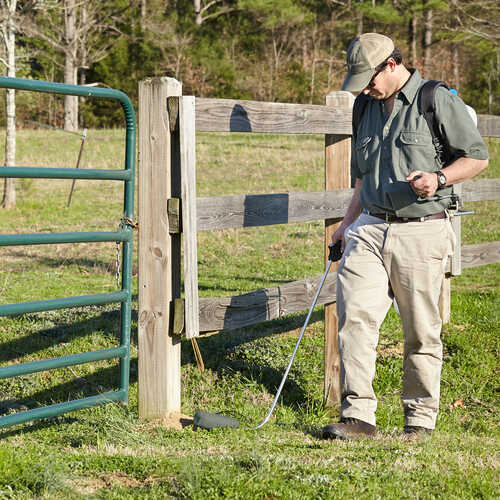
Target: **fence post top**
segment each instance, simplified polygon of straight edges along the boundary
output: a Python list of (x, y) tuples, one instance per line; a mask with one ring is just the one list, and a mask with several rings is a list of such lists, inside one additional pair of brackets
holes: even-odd
[(174, 96), (178, 96), (182, 95), (182, 83), (174, 78), (168, 77), (149, 77), (140, 81), (140, 85), (152, 85), (163, 86), (167, 88), (168, 94)]
[(333, 91), (326, 95), (326, 105), (331, 106), (340, 106), (345, 107), (352, 108), (354, 103), (355, 97), (351, 92), (345, 91)]

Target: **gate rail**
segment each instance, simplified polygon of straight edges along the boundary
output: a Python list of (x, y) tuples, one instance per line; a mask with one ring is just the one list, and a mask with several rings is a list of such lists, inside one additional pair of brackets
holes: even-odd
[(133, 228), (128, 222), (133, 219), (136, 136), (136, 123), (134, 109), (128, 96), (119, 90), (89, 87), (16, 78), (0, 77), (0, 88), (110, 99), (119, 101), (123, 109), (126, 123), (125, 154), (125, 168), (121, 170), (36, 167), (0, 167), (0, 178), (35, 178), (58, 179), (115, 180), (124, 182), (124, 214), (118, 232), (79, 232), (20, 234), (0, 234), (0, 246), (93, 242), (122, 242), (122, 282), (120, 291), (82, 296), (61, 298), (3, 305), (0, 306), (0, 316), (46, 311), (58, 309), (112, 303), (121, 303), (121, 325), (120, 346), (112, 348), (8, 366), (0, 367), (0, 379), (29, 374), (36, 372), (114, 358), (120, 358), (120, 389), (88, 397), (24, 411), (0, 417), (0, 428), (33, 420), (55, 416), (66, 412), (115, 401), (128, 402), (130, 359), (132, 252)]

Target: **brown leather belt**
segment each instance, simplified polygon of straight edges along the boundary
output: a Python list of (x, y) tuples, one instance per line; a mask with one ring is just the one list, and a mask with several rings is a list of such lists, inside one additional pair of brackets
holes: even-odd
[(387, 222), (405, 223), (408, 222), (422, 222), (430, 220), (444, 219), (448, 216), (445, 211), (442, 211), (431, 215), (420, 217), (413, 218), (405, 217), (399, 217), (393, 214), (383, 213), (374, 213), (367, 211), (365, 212), (370, 215), (384, 220)]

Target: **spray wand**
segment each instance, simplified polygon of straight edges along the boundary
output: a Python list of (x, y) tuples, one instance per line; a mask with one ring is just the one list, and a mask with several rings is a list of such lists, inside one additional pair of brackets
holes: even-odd
[[(271, 406), (265, 418), (260, 424), (252, 428), (255, 430), (264, 426), (270, 418), (275, 408), (291, 367), (309, 321), (322, 289), (327, 277), (329, 271), (333, 262), (340, 260), (342, 256), (341, 245), (341, 240), (329, 245), (329, 251), (328, 262), (324, 273), (311, 305), (305, 321), (298, 338), (293, 352)], [(218, 427), (224, 427), (239, 428), (239, 423), (237, 419), (219, 414), (210, 413), (197, 410), (194, 416), (194, 426), (206, 429), (210, 429)]]

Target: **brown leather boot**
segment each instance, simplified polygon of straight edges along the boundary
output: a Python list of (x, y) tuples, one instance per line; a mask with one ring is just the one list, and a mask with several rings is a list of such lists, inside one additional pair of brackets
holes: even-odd
[(342, 418), (339, 423), (330, 424), (322, 428), (322, 437), (325, 439), (334, 439), (349, 440), (361, 437), (373, 437), (376, 432), (376, 427), (370, 424), (355, 418)]
[(428, 435), (432, 434), (433, 430), (434, 429), (431, 429), (419, 426), (405, 425), (404, 428), (403, 433), (406, 435), (424, 435), (428, 434)]

